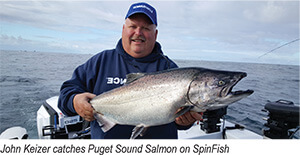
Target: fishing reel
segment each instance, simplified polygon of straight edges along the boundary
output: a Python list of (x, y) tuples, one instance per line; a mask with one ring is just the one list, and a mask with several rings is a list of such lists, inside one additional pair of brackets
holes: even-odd
[(267, 128), (263, 130), (263, 134), (268, 137), (274, 139), (289, 139), (293, 138), (294, 134), (299, 130), (300, 123), (299, 122), (299, 106), (294, 105), (294, 103), (290, 101), (284, 100), (277, 100), (279, 101), (267, 103), (262, 111), (269, 112), (268, 115), (267, 123), (264, 124), (265, 128), (266, 126)]
[(203, 113), (203, 120), (200, 125), (201, 129), (207, 133), (211, 133), (220, 131), (220, 126), (221, 121), (220, 120), (225, 114), (226, 116), (227, 110), (227, 106), (222, 108), (214, 110), (208, 110)]

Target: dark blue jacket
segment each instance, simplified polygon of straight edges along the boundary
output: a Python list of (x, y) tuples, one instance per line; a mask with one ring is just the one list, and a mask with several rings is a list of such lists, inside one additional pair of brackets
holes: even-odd
[[(89, 92), (98, 95), (102, 93), (121, 86), (123, 85), (126, 78), (126, 74), (140, 72), (152, 72), (164, 70), (171, 68), (177, 68), (176, 64), (165, 56), (163, 55), (160, 44), (156, 42), (153, 52), (149, 55), (143, 58), (133, 58), (124, 51), (121, 40), (120, 39), (115, 49), (103, 51), (104, 52), (99, 53), (91, 58), (84, 64), (76, 68), (71, 79), (63, 83), (60, 94), (58, 106), (64, 114), (72, 116), (77, 114), (73, 106), (73, 99), (76, 94), (85, 92)], [(129, 138), (132, 132), (133, 126), (123, 125), (117, 125), (106, 133), (103, 132), (96, 121), (92, 121), (91, 124), (91, 138), (105, 138), (112, 139), (116, 138), (118, 139)], [(150, 127), (142, 138), (147, 138), (154, 139), (158, 138), (167, 139), (173, 139), (177, 138), (177, 125), (173, 122), (168, 124), (159, 126)]]

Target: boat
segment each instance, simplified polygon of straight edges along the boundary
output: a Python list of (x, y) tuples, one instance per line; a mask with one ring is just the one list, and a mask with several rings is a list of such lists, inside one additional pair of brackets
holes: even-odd
[[(266, 118), (265, 128), (261, 135), (247, 129), (242, 125), (225, 120), (225, 116), (227, 112), (227, 107), (219, 109), (204, 112), (202, 121), (194, 123), (190, 129), (186, 130), (178, 130), (178, 139), (290, 139), (294, 138), (298, 139), (299, 137), (295, 136), (299, 131), (299, 106), (290, 101), (284, 100), (277, 100), (279, 101), (267, 103), (262, 111), (268, 112), (268, 118)], [(90, 131), (89, 122), (82, 119), (79, 115), (70, 117), (64, 115), (57, 106), (58, 96), (54, 96), (46, 100), (44, 104), (43, 103), (37, 112), (37, 123), (38, 139), (90, 139)], [(0, 134), (0, 139), (27, 139), (28, 135), (26, 129), (19, 127), (11, 127)]]

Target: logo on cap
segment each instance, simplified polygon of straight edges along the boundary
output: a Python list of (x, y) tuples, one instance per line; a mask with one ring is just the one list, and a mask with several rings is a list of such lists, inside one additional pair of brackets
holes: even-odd
[(153, 10), (152, 10), (148, 7), (145, 5), (136, 5), (138, 6), (134, 6), (133, 9), (140, 8), (144, 8), (148, 10), (152, 13), (153, 13)]

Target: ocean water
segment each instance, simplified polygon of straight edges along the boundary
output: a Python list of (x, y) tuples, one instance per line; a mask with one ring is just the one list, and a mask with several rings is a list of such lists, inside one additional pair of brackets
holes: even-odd
[[(30, 139), (38, 138), (37, 134), (36, 119), (36, 113), (45, 100), (53, 96), (59, 95), (59, 90), (62, 83), (71, 77), (73, 70), (92, 56), (91, 55), (37, 52), (15, 51), (0, 51), (0, 133), (10, 127), (17, 126), (21, 126), (27, 129)], [(262, 129), (265, 122), (262, 118), (266, 117), (266, 113), (261, 111), (266, 103), (270, 101), (276, 101), (280, 99), (290, 100), (299, 105), (299, 66), (278, 65), (266, 64), (243, 63), (223, 62), (200, 61), (180, 60), (174, 60), (181, 67), (202, 67), (216, 69), (247, 72), (248, 76), (236, 85), (234, 90), (246, 89), (250, 89), (254, 90), (254, 94), (244, 99), (229, 106), (227, 113), (226, 119), (246, 126), (246, 128), (259, 134), (262, 134)]]

